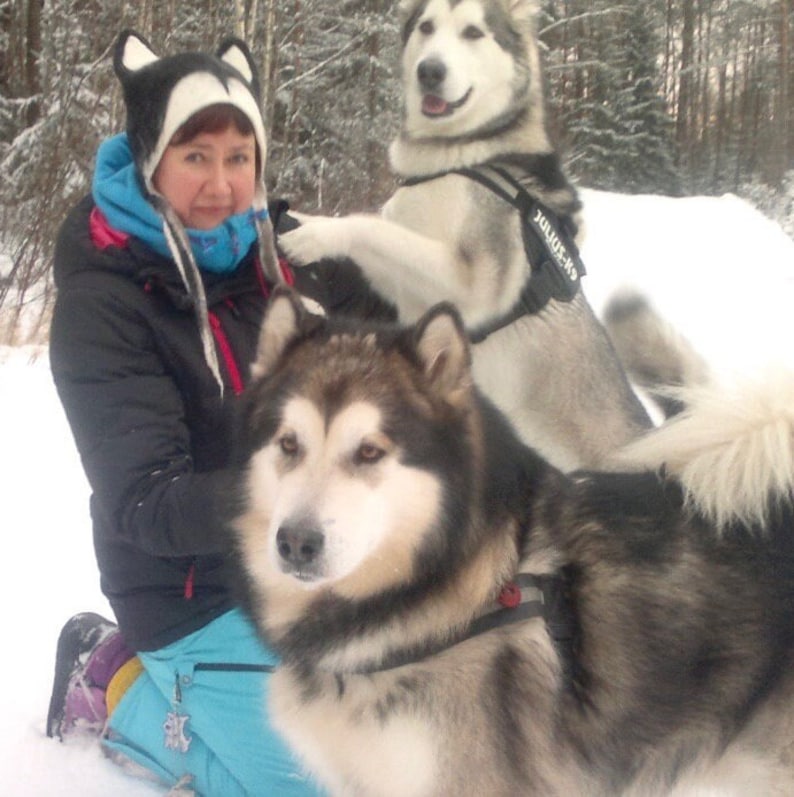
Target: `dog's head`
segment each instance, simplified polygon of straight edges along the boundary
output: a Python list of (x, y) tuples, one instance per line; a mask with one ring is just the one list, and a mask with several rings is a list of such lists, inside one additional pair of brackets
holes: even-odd
[(449, 305), (437, 305), (412, 328), (374, 327), (365, 330), (311, 314), (293, 292), (281, 289), (273, 296), (262, 329), (253, 384), (246, 399), (244, 457), (247, 462), (246, 510), (236, 523), (245, 567), (253, 583), (295, 595), (298, 602), (326, 587), (349, 599), (360, 599), (412, 578), (418, 549), (423, 549), (426, 562), (434, 547), (449, 543), (427, 541), (450, 502), (449, 490), (465, 497), (470, 490), (467, 449), (474, 397), (468, 344), (458, 313)]
[(404, 133), (413, 138), (454, 138), (480, 135), (500, 129), (520, 114), (532, 113), (542, 103), (539, 58), (533, 29), (536, 4), (533, 0), (408, 0), (400, 5), (402, 17), (404, 92)]

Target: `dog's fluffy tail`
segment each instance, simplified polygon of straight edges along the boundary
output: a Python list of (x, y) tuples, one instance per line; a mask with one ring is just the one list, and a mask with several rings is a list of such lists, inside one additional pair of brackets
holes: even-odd
[(677, 394), (685, 408), (681, 413), (632, 443), (617, 454), (617, 465), (631, 470), (664, 468), (681, 482), (688, 503), (709, 518), (720, 528), (736, 522), (753, 527), (766, 526), (774, 510), (794, 504), (794, 371), (767, 375), (764, 379), (740, 385), (714, 385), (680, 389)]
[(679, 388), (705, 384), (709, 377), (709, 370), (704, 359), (698, 354), (688, 340), (654, 309), (644, 296), (632, 290), (618, 292), (610, 299), (604, 311), (603, 321), (623, 366), (632, 382), (647, 393), (660, 408), (667, 418), (683, 410)]

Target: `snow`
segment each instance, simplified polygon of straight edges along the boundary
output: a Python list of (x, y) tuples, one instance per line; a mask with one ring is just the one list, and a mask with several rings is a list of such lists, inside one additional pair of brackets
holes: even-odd
[(585, 292), (598, 313), (612, 293), (626, 285), (643, 291), (661, 313), (681, 331), (715, 370), (726, 378), (751, 371), (756, 372), (769, 365), (794, 364), (794, 348), (791, 344), (794, 302), (794, 243), (781, 228), (737, 196), (675, 198), (644, 195), (634, 196), (586, 190), (582, 192), (585, 209), (585, 242), (581, 252), (589, 274), (585, 279)]
[[(5, 635), (1, 668), (3, 691), (0, 700), (0, 785), (18, 797), (147, 797), (163, 790), (128, 775), (103, 758), (96, 744), (54, 742), (44, 735), (57, 633), (71, 614), (88, 609), (109, 615), (109, 607), (100, 592), (91, 543), (87, 485), (50, 377), (46, 348), (0, 348), (0, 482), (3, 486), (2, 512), (5, 535), (4, 577), (0, 583)], [(631, 285), (646, 292), (658, 309), (679, 327), (719, 371), (743, 373), (773, 362), (791, 366), (794, 312), (794, 241), (752, 207), (736, 197), (675, 199), (652, 196), (631, 196), (584, 191), (587, 238), (582, 252), (588, 271), (584, 289), (598, 311), (615, 290)]]
[(32, 347), (13, 348), (0, 348), (0, 435), (4, 453), (0, 460), (0, 482), (3, 486), (2, 514), (5, 536), (4, 577), (0, 583), (0, 595), (6, 636), (3, 646), (0, 710), (0, 790), (22, 797), (106, 797), (110, 795), (150, 795), (160, 793), (147, 783), (130, 778), (101, 756), (98, 745), (58, 744), (45, 736), (45, 721), (54, 664), (55, 643), (62, 624), (74, 613), (91, 609), (111, 617), (109, 606), (99, 591), (88, 514), (88, 487), (50, 376), (46, 350)]

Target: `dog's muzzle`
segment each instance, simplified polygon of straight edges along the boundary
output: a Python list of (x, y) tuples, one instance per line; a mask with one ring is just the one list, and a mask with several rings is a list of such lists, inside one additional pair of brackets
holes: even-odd
[(427, 93), (437, 93), (446, 78), (447, 71), (445, 63), (438, 58), (432, 57), (422, 60), (417, 67), (417, 76), (419, 84), (423, 91)]
[(422, 113), (429, 117), (441, 117), (448, 116), (467, 102), (473, 91), (470, 87), (461, 98), (455, 101), (448, 101), (441, 96), (443, 85), (447, 75), (447, 67), (439, 58), (430, 57), (421, 61), (417, 68), (417, 77), (419, 86), (423, 94), (422, 103)]
[(298, 579), (308, 581), (315, 579), (320, 575), (325, 539), (323, 533), (310, 525), (299, 523), (295, 524), (286, 524), (279, 527), (276, 538), (276, 544), (283, 572), (292, 574)]

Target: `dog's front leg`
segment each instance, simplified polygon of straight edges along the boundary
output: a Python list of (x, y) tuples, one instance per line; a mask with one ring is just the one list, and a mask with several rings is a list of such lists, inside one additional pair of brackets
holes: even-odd
[(349, 225), (345, 223), (348, 217), (315, 216), (290, 211), (290, 215), (298, 221), (301, 226), (291, 231), (279, 235), (279, 243), (290, 261), (298, 266), (316, 262), (325, 258), (334, 258), (349, 257), (349, 251), (351, 246)]
[(470, 277), (469, 269), (461, 266), (450, 246), (444, 241), (433, 239), (378, 216), (360, 214), (341, 217), (306, 216), (295, 214), (301, 224), (300, 228), (281, 235), (279, 242), (290, 261), (299, 266), (326, 258), (349, 257), (361, 268), (375, 290), (396, 303), (402, 320), (411, 320), (439, 301), (451, 301), (458, 305), (466, 318), (468, 309), (476, 311), (481, 302), (476, 300), (478, 292)]

